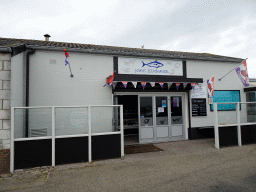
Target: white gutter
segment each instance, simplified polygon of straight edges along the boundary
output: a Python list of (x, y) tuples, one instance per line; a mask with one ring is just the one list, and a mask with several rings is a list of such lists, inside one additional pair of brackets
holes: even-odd
[(12, 52), (12, 48), (8, 47), (0, 46), (0, 52), (4, 52), (11, 53)]

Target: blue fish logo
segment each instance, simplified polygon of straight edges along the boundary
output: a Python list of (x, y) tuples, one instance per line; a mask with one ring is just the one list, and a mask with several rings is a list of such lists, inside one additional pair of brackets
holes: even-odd
[(145, 64), (142, 60), (143, 66), (142, 67), (146, 66), (151, 67), (157, 68), (162, 67), (163, 67), (164, 64), (161, 63), (156, 60), (153, 62), (152, 62)]

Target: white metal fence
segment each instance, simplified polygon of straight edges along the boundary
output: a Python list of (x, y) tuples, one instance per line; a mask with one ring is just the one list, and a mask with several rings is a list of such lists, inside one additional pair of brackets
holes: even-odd
[(123, 125), (123, 105), (91, 105), (89, 106), (69, 106), (23, 107), (11, 107), (11, 149), (10, 168), (10, 172), (14, 172), (14, 141), (20, 141), (37, 140), (48, 139), (52, 139), (52, 166), (55, 166), (55, 138), (67, 138), (88, 136), (88, 161), (92, 162), (92, 142), (91, 137), (98, 135), (106, 135), (121, 134), (121, 159), (124, 155), (124, 148)]
[(223, 127), (232, 127), (236, 126), (237, 128), (237, 134), (238, 146), (242, 146), (241, 131), (241, 126), (250, 125), (256, 125), (256, 102), (231, 102), (229, 103), (215, 103), (213, 104), (214, 108), (214, 122), (215, 142), (215, 148), (219, 149), (220, 148), (219, 139), (219, 130)]

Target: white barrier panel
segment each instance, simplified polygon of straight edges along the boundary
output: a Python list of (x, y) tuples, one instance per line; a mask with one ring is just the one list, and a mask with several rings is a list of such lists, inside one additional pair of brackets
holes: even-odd
[[(242, 146), (241, 126), (248, 125), (256, 125), (256, 102), (234, 102), (230, 103), (214, 103), (214, 122), (215, 142), (215, 148), (218, 149), (220, 148), (220, 144), (219, 139), (220, 139), (219, 130), (223, 127), (233, 127), (233, 126), (237, 127), (237, 140), (238, 146)], [(221, 105), (235, 105), (235, 110), (218, 111), (218, 109), (228, 108), (226, 107), (221, 107)]]
[[(56, 138), (71, 138), (87, 136), (88, 138), (88, 161), (92, 162), (92, 136), (103, 135), (113, 135), (120, 134), (121, 138), (121, 157), (123, 160), (124, 154), (123, 115), (123, 105), (92, 105), (88, 106), (63, 106), (29, 107), (11, 107), (11, 147), (10, 170), (12, 174), (14, 170), (14, 141), (26, 141), (48, 139), (52, 139), (52, 157), (51, 161), (53, 166), (55, 166)], [(114, 113), (120, 109), (120, 117)]]

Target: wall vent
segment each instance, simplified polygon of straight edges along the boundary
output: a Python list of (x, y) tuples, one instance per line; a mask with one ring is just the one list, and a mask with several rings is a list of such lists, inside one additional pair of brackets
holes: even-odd
[(44, 129), (31, 129), (30, 132), (30, 137), (42, 137), (47, 136), (47, 128), (42, 128)]

